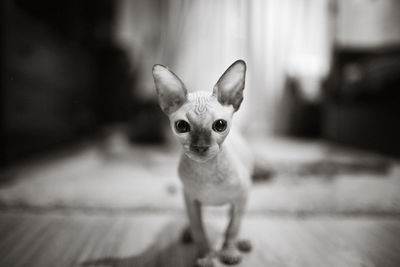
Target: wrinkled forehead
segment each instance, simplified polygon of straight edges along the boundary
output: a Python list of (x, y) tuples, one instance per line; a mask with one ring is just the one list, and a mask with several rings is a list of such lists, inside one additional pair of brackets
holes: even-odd
[(185, 110), (186, 116), (190, 123), (194, 124), (199, 126), (207, 124), (213, 120), (213, 116), (215, 109), (215, 107), (218, 103), (215, 97), (208, 93), (201, 91), (196, 92), (188, 94), (188, 101), (186, 105)]
[[(216, 97), (211, 95), (209, 92), (200, 91), (196, 92), (188, 94), (188, 108), (186, 112), (186, 115), (190, 122), (195, 122), (200, 121), (204, 123), (202, 124), (207, 124), (213, 121), (217, 118), (222, 118), (226, 119), (231, 115), (231, 110), (229, 107), (223, 106), (219, 103)], [(201, 118), (201, 120), (197, 119)]]
[(204, 114), (211, 109), (213, 108), (211, 107), (217, 103), (217, 102), (216, 98), (211, 95), (210, 93), (202, 91), (196, 91), (198, 92), (189, 93), (188, 96), (188, 100), (190, 107), (190, 108), (195, 114), (200, 116)]
[(195, 124), (199, 124), (206, 125), (212, 122), (216, 119), (229, 119), (233, 112), (233, 108), (230, 106), (223, 106), (218, 102), (217, 98), (208, 92), (202, 91), (196, 91), (188, 94), (188, 98), (186, 103), (174, 114), (173, 114), (172, 118), (177, 119), (187, 119), (190, 123)]

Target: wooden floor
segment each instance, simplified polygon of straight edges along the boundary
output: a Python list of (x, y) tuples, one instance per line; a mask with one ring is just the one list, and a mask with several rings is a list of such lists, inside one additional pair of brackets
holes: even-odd
[[(183, 245), (180, 241), (181, 232), (185, 224), (184, 214), (133, 213), (129, 214), (95, 213), (97, 214), (47, 212), (2, 211), (0, 215), (0, 266), (8, 267), (27, 266), (114, 266), (169, 266), (173, 267), (192, 266), (196, 251), (193, 245)], [(241, 266), (335, 266), (339, 267), (352, 266), (400, 266), (400, 217), (333, 217), (317, 216), (307, 217), (285, 216), (266, 216), (251, 214), (245, 218), (242, 230), (243, 236), (253, 241), (254, 251), (244, 256)], [(207, 220), (207, 229), (209, 236), (214, 237), (213, 244), (217, 246), (221, 238), (214, 238), (220, 236), (225, 220), (224, 216), (214, 215)], [(215, 266), (223, 266), (216, 259)]]
[[(180, 184), (176, 174), (178, 152), (160, 147), (132, 146), (118, 134), (109, 141), (94, 143), (66, 154), (52, 155), (13, 167), (0, 174), (0, 244), (0, 267), (52, 267), (56, 266), (89, 267), (192, 267), (197, 253), (194, 245), (181, 244), (181, 234), (186, 224)], [(244, 255), (240, 267), (400, 267), (400, 162), (378, 156), (316, 142), (262, 140), (254, 143), (260, 159), (265, 159), (271, 175), (254, 183), (242, 228), (242, 237), (250, 239), (254, 248), (252, 252)], [(205, 214), (208, 235), (217, 249), (220, 245), (227, 218), (220, 211), (210, 210)], [(215, 267), (223, 266), (216, 258)]]

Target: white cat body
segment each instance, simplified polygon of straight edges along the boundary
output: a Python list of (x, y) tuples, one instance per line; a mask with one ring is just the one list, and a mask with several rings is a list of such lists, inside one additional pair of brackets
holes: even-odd
[(184, 190), (191, 198), (199, 200), (202, 204), (211, 205), (220, 205), (232, 203), (247, 196), (248, 190), (251, 183), (251, 177), (253, 165), (251, 154), (243, 139), (235, 129), (231, 129), (229, 134), (222, 145), (217, 155), (208, 161), (199, 163), (190, 159), (186, 154), (182, 154), (178, 170), (179, 175), (184, 187)]
[(189, 93), (181, 80), (167, 68), (161, 65), (154, 65), (153, 70), (153, 75), (161, 108), (169, 118), (173, 133), (182, 146), (183, 151), (178, 169), (179, 176), (183, 184), (184, 196), (190, 229), (190, 234), (197, 245), (200, 258), (196, 262), (197, 266), (214, 266), (210, 257), (212, 251), (203, 227), (201, 210), (203, 205), (217, 205), (230, 204), (230, 220), (225, 235), (225, 240), (219, 256), (222, 262), (228, 264), (235, 264), (241, 262), (241, 256), (238, 249), (243, 252), (250, 252), (251, 246), (250, 241), (237, 239), (241, 222), (246, 206), (253, 168), (253, 159), (248, 146), (237, 130), (232, 127), (232, 116), (238, 110), (243, 99), (243, 92), (245, 81), (246, 65), (244, 61), (238, 60), (229, 67), (214, 86), (212, 94), (201, 91)]

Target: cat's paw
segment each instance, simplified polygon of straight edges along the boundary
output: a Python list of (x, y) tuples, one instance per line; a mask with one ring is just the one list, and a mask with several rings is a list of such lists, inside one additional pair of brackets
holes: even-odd
[(181, 237), (181, 242), (185, 244), (189, 244), (193, 242), (193, 240), (189, 227), (186, 227), (183, 231)]
[(252, 245), (250, 241), (249, 240), (243, 239), (244, 240), (239, 240), (236, 245), (237, 245), (237, 248), (242, 252), (248, 253), (249, 252), (252, 250)]
[(230, 265), (234, 265), (240, 263), (242, 259), (242, 257), (238, 251), (234, 248), (225, 248), (220, 252), (219, 257), (220, 261), (225, 264)]
[(202, 258), (198, 258), (196, 261), (194, 266), (197, 267), (214, 267), (214, 264), (211, 258), (209, 257), (204, 257)]

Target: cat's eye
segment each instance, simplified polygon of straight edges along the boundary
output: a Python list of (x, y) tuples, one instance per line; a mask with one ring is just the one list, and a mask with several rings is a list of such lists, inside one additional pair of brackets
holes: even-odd
[(227, 123), (226, 121), (222, 119), (219, 119), (215, 121), (212, 126), (212, 129), (217, 132), (221, 132), (225, 131), (227, 127)]
[(183, 120), (179, 120), (175, 122), (175, 128), (178, 133), (185, 133), (190, 131), (190, 127), (189, 123)]

